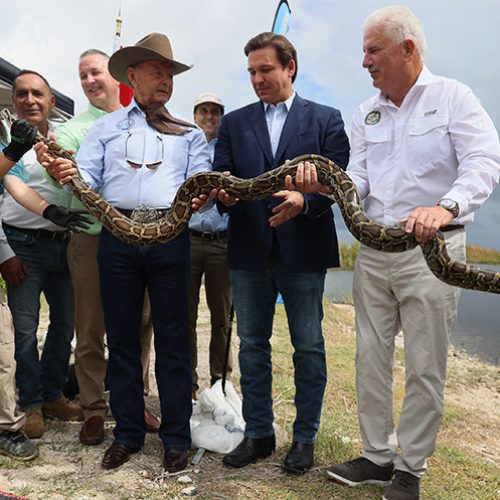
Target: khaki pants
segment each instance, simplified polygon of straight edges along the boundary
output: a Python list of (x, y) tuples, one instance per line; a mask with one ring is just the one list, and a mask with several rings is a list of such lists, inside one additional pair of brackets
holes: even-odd
[(23, 427), (25, 418), (23, 413), (16, 407), (16, 393), (15, 378), (16, 364), (14, 356), (15, 349), (14, 336), (14, 329), (11, 314), (2, 290), (0, 288), (0, 431), (6, 430), (13, 431), (17, 431)]
[[(364, 446), (363, 456), (379, 465), (394, 463), (395, 468), (420, 476), (426, 471), (426, 460), (434, 451), (443, 409), (448, 343), (449, 337), (456, 320), (459, 290), (438, 280), (427, 267), (420, 248), (397, 254), (384, 253), (362, 246), (356, 265), (353, 288), (357, 332), (356, 377), (359, 423)], [(397, 434), (397, 443), (394, 438), (393, 405), (393, 379), (394, 339), (401, 329), (403, 331), (405, 350), (405, 394)], [(465, 233), (463, 229), (446, 233), (448, 254), (454, 259), (465, 263)]]
[[(75, 301), (75, 324), (76, 334), (75, 367), (80, 393), (80, 402), (86, 419), (96, 415), (104, 416), (107, 410), (107, 406), (104, 395), (104, 381), (106, 373), (106, 364), (104, 340), (105, 336), (105, 328), (102, 307), (97, 259), (97, 254), (99, 243), (99, 236), (85, 233), (74, 233), (71, 238), (68, 250), (68, 262), (72, 279)], [(146, 293), (143, 315), (141, 338), (142, 353), (141, 358), (143, 369), (145, 396), (149, 391), (149, 363), (152, 332), (152, 324), (149, 300)]]
[[(211, 384), (222, 378), (224, 365), (228, 334), (228, 320), (231, 302), (231, 287), (230, 276), (227, 261), (227, 239), (210, 240), (192, 236), (191, 241), (190, 282), (189, 326), (193, 387), (198, 388), (197, 359), (197, 337), (196, 326), (198, 314), (199, 296), (202, 278), (204, 274), (206, 299), (210, 313), (211, 333), (209, 351), (210, 377)], [(232, 358), (230, 350), (227, 371), (229, 376), (232, 371)]]

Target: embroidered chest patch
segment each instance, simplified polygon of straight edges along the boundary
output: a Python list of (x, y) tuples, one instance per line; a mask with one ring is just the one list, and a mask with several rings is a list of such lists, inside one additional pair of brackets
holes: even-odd
[(376, 110), (368, 113), (365, 118), (364, 123), (367, 125), (375, 125), (380, 122), (381, 117), (381, 115), (380, 111)]

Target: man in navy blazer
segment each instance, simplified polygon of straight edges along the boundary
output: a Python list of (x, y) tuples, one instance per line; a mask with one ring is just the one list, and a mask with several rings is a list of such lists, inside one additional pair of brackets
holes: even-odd
[[(245, 439), (222, 460), (227, 466), (240, 467), (271, 454), (275, 448), (272, 403), (272, 373), (270, 340), (277, 292), (282, 294), (287, 314), (294, 355), (296, 395), (295, 402), (297, 413), (293, 429), (293, 444), (284, 461), (284, 470), (297, 473), (306, 472), (313, 464), (313, 445), (319, 425), (326, 378), (326, 363), (321, 321), (323, 316), (322, 301), (326, 268), (339, 266), (338, 246), (330, 200), (321, 195), (282, 191), (267, 199), (247, 201), (237, 200), (221, 190), (217, 196), (230, 215), (229, 224), (228, 255), (240, 343), (239, 359), (243, 400), (243, 413), (246, 423)], [(229, 171), (237, 177), (251, 178), (277, 167), (287, 160), (306, 153), (322, 154), (345, 168), (349, 158), (349, 144), (339, 110), (302, 99), (294, 92), (293, 85), (297, 72), (297, 56), (294, 46), (283, 36), (264, 32), (252, 39), (245, 46), (251, 83), (260, 101), (223, 116), (215, 151), (214, 170)]]

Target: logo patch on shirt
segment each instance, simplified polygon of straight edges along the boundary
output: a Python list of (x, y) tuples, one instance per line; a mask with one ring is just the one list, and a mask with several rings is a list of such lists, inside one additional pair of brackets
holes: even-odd
[(435, 110), (431, 110), (424, 113), (424, 116), (429, 116), (433, 115), (437, 113), (437, 109), (433, 109)]
[(116, 124), (117, 129), (122, 130), (127, 130), (134, 125), (134, 120), (129, 118), (130, 119), (124, 119), (120, 121)]
[(372, 111), (366, 115), (364, 122), (367, 125), (375, 125), (379, 122), (381, 118), (381, 114), (380, 111), (376, 110)]

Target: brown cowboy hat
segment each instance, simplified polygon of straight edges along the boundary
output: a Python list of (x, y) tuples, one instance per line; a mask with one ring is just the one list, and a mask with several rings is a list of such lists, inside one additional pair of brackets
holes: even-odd
[(162, 61), (172, 64), (174, 75), (191, 69), (192, 65), (186, 65), (174, 60), (172, 48), (169, 40), (166, 35), (159, 33), (150, 33), (140, 40), (133, 46), (125, 47), (115, 52), (109, 60), (108, 65), (109, 73), (118, 81), (125, 84), (130, 85), (127, 74), (128, 67), (146, 61)]

